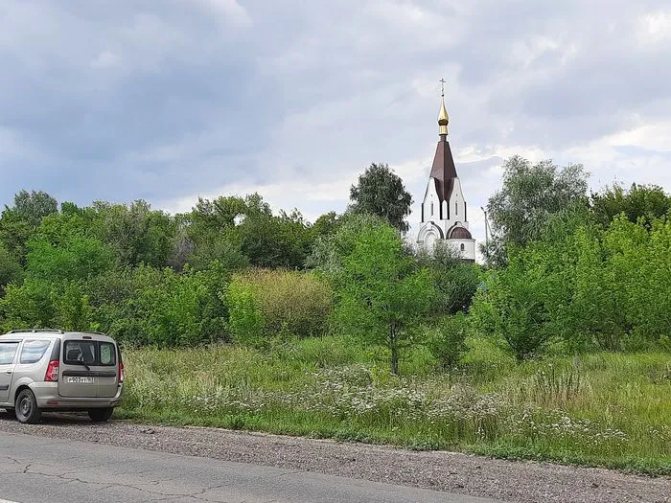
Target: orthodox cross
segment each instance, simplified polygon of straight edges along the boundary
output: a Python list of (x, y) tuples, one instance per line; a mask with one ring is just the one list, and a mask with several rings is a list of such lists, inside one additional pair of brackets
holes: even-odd
[(441, 85), (441, 96), (444, 97), (444, 85), (446, 81), (445, 82), (444, 78), (442, 78), (440, 79)]

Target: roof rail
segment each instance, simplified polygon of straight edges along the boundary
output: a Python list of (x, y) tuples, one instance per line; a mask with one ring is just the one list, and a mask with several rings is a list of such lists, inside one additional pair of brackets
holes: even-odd
[(58, 329), (47, 329), (34, 328), (30, 329), (17, 329), (11, 330), (7, 333), (13, 334), (14, 333), (57, 333), (61, 334), (65, 333), (62, 330)]

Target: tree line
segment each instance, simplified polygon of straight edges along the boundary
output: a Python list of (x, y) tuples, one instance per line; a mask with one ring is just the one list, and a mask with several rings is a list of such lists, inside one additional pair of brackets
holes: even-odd
[(520, 157), (512, 157), (505, 165), (503, 188), (490, 198), (488, 206), (494, 232), (493, 241), (482, 250), (490, 265), (483, 275), (483, 286), (476, 295), (470, 314), (475, 328), (504, 342), (519, 360), (538, 354), (551, 345), (566, 351), (602, 350), (639, 350), (653, 347), (670, 349), (671, 311), (671, 223), (669, 219), (671, 198), (660, 186), (632, 184), (628, 189), (617, 184), (588, 194), (587, 177), (581, 166), (573, 165), (560, 169), (547, 161), (533, 165)]
[(424, 344), (444, 368), (458, 365), (470, 335), (492, 338), (521, 360), (538, 355), (550, 347), (564, 351), (669, 346), (670, 300), (665, 286), (671, 281), (671, 232), (668, 216), (671, 199), (660, 187), (635, 185), (627, 189), (616, 185), (588, 195), (587, 175), (579, 164), (561, 168), (549, 161), (534, 164), (517, 156), (505, 162), (502, 187), (487, 202), (493, 237), (481, 250), (485, 265), (465, 263), (444, 244), (429, 252), (414, 248), (404, 236), (412, 199), (400, 179), (385, 164), (372, 164), (351, 188), (349, 208), (342, 214), (326, 213), (310, 224), (298, 210), (274, 212), (259, 194), (200, 199), (189, 213), (170, 215), (140, 200), (127, 205), (97, 202), (85, 207), (57, 200), (43, 192), (20, 191), (0, 216), (0, 326), (3, 330), (38, 327), (103, 331), (130, 345), (183, 346), (221, 342), (245, 344), (272, 349), (273, 345), (297, 337), (311, 337), (332, 333), (388, 348), (391, 371), (398, 372), (405, 349)]

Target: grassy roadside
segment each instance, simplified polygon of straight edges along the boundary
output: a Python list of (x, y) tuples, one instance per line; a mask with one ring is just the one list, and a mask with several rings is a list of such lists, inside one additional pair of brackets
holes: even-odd
[(383, 351), (359, 348), (339, 338), (301, 340), (263, 353), (247, 348), (227, 346), (185, 350), (144, 349), (127, 351), (128, 386), (120, 415), (136, 420), (168, 424), (212, 426), (315, 437), (389, 444), (418, 449), (449, 449), (507, 458), (538, 459), (622, 469), (657, 475), (671, 475), (671, 355), (663, 353), (597, 353), (574, 358), (556, 357), (520, 365), (484, 341), (473, 341), (463, 368), (438, 372), (430, 356), (420, 349), (405, 357), (401, 378), (388, 374), (387, 356)]

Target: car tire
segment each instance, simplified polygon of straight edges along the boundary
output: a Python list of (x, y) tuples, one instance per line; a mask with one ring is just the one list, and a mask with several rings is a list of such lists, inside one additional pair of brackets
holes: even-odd
[(90, 418), (93, 422), (104, 422), (108, 421), (111, 417), (113, 413), (114, 407), (109, 407), (107, 408), (101, 408), (91, 409), (87, 412)]
[(32, 424), (40, 422), (41, 417), (41, 411), (38, 406), (33, 392), (29, 389), (24, 389), (17, 396), (15, 404), (15, 413), (16, 417), (19, 422)]

